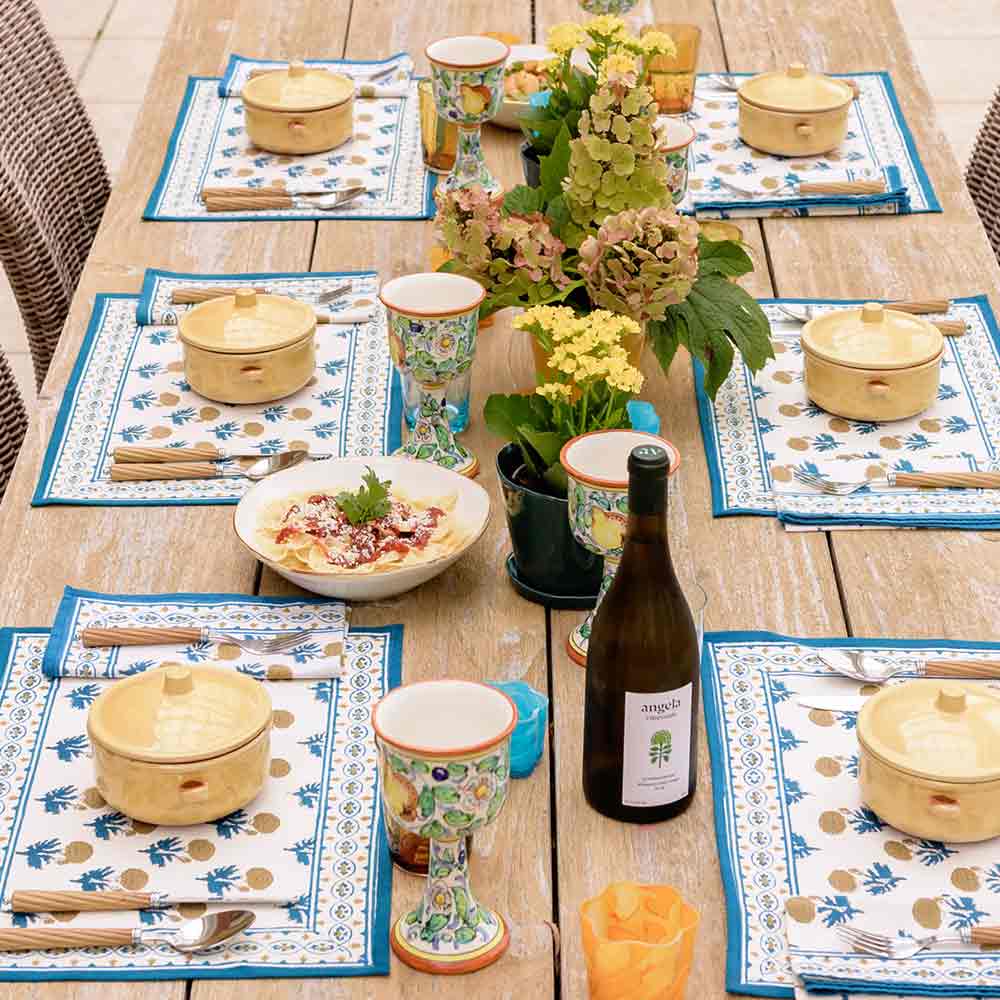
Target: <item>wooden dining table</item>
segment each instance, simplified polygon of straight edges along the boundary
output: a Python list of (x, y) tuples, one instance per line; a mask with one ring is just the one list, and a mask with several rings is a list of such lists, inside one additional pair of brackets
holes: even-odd
[[(253, 559), (232, 533), (232, 507), (30, 507), (44, 452), (98, 292), (138, 292), (145, 267), (205, 273), (377, 270), (382, 278), (427, 269), (434, 223), (406, 221), (143, 222), (142, 210), (155, 181), (189, 74), (220, 75), (230, 53), (272, 58), (381, 57), (406, 49), (426, 74), (425, 45), (439, 36), (495, 30), (542, 42), (550, 24), (584, 17), (573, 0), (179, 0), (128, 150), (0, 512), (0, 625), (48, 626), (66, 584), (118, 593), (215, 592), (280, 595), (293, 589)], [(473, 380), (472, 421), (463, 438), (483, 462), (479, 480), (492, 495), (493, 515), (486, 534), (466, 557), (439, 578), (400, 598), (354, 608), (355, 625), (404, 624), (404, 680), (448, 677), (525, 680), (551, 697), (550, 741), (533, 776), (513, 783), (509, 803), (494, 826), (476, 839), (472, 861), (474, 887), (513, 925), (510, 950), (500, 962), (470, 977), (430, 977), (392, 961), (390, 976), (364, 978), (0, 984), (0, 1000), (244, 1000), (315, 1000), (331, 998), (582, 998), (588, 996), (578, 917), (581, 902), (619, 878), (676, 885), (702, 916), (688, 995), (713, 998), (725, 992), (726, 921), (714, 831), (711, 780), (703, 729), (699, 737), (699, 787), (693, 806), (681, 817), (660, 825), (634, 826), (608, 821), (587, 807), (581, 786), (584, 673), (565, 654), (565, 637), (580, 613), (549, 612), (516, 596), (503, 569), (509, 546), (493, 459), (503, 442), (488, 432), (480, 416), (487, 393), (519, 389), (533, 382), (530, 345), (505, 314), (481, 333)], [(691, 22), (702, 28), (701, 70), (755, 71), (799, 61), (830, 72), (890, 70), (919, 151), (945, 211), (941, 214), (748, 221), (742, 227), (757, 264), (745, 286), (757, 296), (927, 298), (989, 292), (997, 310), (998, 267), (890, 0), (640, 0), (638, 11), (659, 22)], [(1000, 533), (932, 530), (787, 533), (773, 517), (714, 518), (689, 362), (682, 352), (665, 378), (649, 358), (645, 394), (662, 416), (663, 432), (683, 453), (681, 481), (671, 500), (672, 548), (708, 592), (708, 629), (767, 629), (794, 635), (995, 639), (1000, 592)], [(520, 181), (519, 135), (486, 128), (485, 155), (506, 186)], [(394, 874), (393, 916), (401, 912), (422, 890), (419, 878)]]

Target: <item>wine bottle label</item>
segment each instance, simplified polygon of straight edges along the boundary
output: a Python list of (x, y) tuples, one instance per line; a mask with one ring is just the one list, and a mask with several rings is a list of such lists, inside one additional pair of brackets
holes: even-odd
[(669, 804), (685, 797), (690, 791), (690, 752), (693, 684), (689, 683), (681, 688), (661, 693), (625, 693), (622, 805), (633, 807), (655, 807)]

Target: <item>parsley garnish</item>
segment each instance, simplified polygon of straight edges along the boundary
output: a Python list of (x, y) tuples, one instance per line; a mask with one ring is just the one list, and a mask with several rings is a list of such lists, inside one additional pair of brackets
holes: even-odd
[(353, 525), (361, 524), (390, 514), (391, 506), (389, 495), (390, 480), (380, 481), (369, 466), (363, 478), (363, 484), (357, 491), (344, 491), (336, 495), (334, 499), (337, 505)]

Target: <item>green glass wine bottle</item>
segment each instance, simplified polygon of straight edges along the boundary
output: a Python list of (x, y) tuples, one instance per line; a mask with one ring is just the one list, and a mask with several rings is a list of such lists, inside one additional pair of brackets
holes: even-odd
[(675, 572), (668, 545), (667, 502), (668, 451), (657, 445), (643, 445), (633, 449), (629, 457), (629, 513), (620, 568), (594, 619), (587, 656), (583, 764), (583, 785), (586, 799), (595, 810), (615, 820), (640, 823), (658, 822), (682, 813), (693, 799), (696, 785), (696, 714), (698, 702), (699, 642), (691, 612)]

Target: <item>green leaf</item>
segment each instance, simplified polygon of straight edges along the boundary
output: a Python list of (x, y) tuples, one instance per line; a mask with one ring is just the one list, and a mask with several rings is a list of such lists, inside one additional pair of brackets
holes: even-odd
[(476, 765), (476, 769), (478, 773), (489, 772), (495, 771), (500, 761), (499, 755), (492, 755), (479, 761)]
[(445, 878), (449, 876), (453, 870), (453, 866), (445, 864), (436, 864), (431, 866), (430, 872), (431, 878)]
[(544, 206), (544, 198), (541, 190), (522, 184), (514, 187), (505, 195), (502, 208), (505, 215), (517, 214), (525, 215), (541, 211)]
[(453, 804), (459, 800), (459, 794), (454, 788), (444, 785), (434, 786), (433, 795), (437, 802), (445, 804)]
[(543, 428), (538, 422), (538, 414), (532, 403), (534, 396), (523, 394), (492, 394), (488, 398), (484, 407), (484, 418), (489, 431), (509, 441), (516, 441), (519, 436), (519, 427), (524, 426)]
[(447, 768), (449, 777), (453, 780), (459, 781), (465, 777), (468, 771), (468, 766), (463, 764), (450, 763)]
[(474, 816), (462, 810), (454, 809), (444, 813), (444, 821), (453, 828), (461, 828), (469, 825), (474, 821)]
[(416, 908), (408, 913), (405, 921), (408, 926), (416, 923), (421, 919), (422, 913), (422, 904), (418, 904)]
[(417, 774), (427, 774), (430, 770), (429, 765), (423, 761), (419, 760), (414, 760), (412, 763), (412, 770)]
[(433, 791), (429, 786), (425, 786), (419, 794), (418, 803), (421, 816), (427, 818), (434, 814), (435, 807), (435, 797)]
[(347, 517), (351, 524), (356, 525), (383, 517), (390, 513), (391, 507), (389, 496), (390, 480), (380, 481), (372, 469), (368, 467), (363, 477), (363, 485), (357, 491), (343, 491), (335, 496), (335, 503)]
[(542, 460), (544, 470), (559, 463), (559, 456), (562, 448), (569, 438), (557, 431), (538, 431), (527, 425), (518, 426), (519, 435), (528, 442)]
[(419, 831), (420, 836), (430, 839), (446, 839), (448, 832), (442, 823), (436, 820), (432, 820), (421, 827)]
[(505, 799), (504, 791), (501, 787), (494, 795), (488, 808), (487, 815), (488, 820), (492, 821), (497, 814), (504, 803)]
[(770, 338), (770, 326), (760, 306), (744, 289), (717, 274), (699, 277), (686, 300), (668, 308), (665, 321), (651, 327), (654, 352), (666, 372), (679, 344), (687, 347), (693, 357), (704, 365), (704, 390), (713, 399), (727, 376), (735, 359), (734, 347), (740, 351), (744, 363), (751, 372), (759, 371), (768, 360), (774, 356)]
[(388, 755), (389, 762), (393, 770), (404, 774), (407, 773), (408, 769), (406, 762), (398, 756), (390, 752)]
[(570, 215), (564, 192), (549, 200), (546, 209), (546, 215), (550, 223), (550, 227), (555, 235), (559, 237), (563, 229), (570, 220)]
[(571, 151), (570, 146), (571, 135), (565, 122), (563, 122), (557, 134), (550, 153), (540, 160), (540, 172), (541, 190), (546, 204), (562, 194), (562, 181), (568, 175)]
[(545, 471), (543, 476), (544, 480), (556, 490), (560, 495), (565, 495), (568, 489), (568, 479), (564, 468), (558, 461), (548, 467)]
[(431, 459), (436, 451), (433, 445), (425, 444), (418, 447), (416, 454), (416, 458), (423, 460)]
[(455, 904), (456, 912), (462, 924), (466, 924), (468, 921), (469, 901), (467, 892), (460, 886), (456, 886), (452, 889)]
[(699, 236), (699, 278), (714, 274), (726, 277), (738, 277), (754, 271), (753, 262), (746, 250), (742, 245), (734, 241), (711, 241)]
[(448, 917), (443, 914), (432, 914), (427, 921), (422, 930), (420, 936), (422, 940), (430, 940), (441, 930), (448, 924)]
[(460, 927), (455, 933), (455, 942), (459, 944), (465, 944), (470, 943), (476, 939), (476, 931), (471, 927)]

